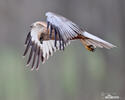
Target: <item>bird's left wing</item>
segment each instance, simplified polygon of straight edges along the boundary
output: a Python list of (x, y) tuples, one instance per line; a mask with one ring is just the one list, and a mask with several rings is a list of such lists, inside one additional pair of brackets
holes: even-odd
[[(47, 59), (48, 59), (51, 54), (52, 57), (53, 53), (54, 52), (60, 48), (59, 43), (59, 41), (57, 41), (57, 45), (55, 48), (54, 44), (54, 40), (50, 40), (42, 41), (42, 43), (39, 41), (38, 36), (38, 32), (36, 30), (32, 29), (30, 33), (29, 31), (29, 35), (28, 33), (25, 43), (26, 47), (24, 54), (22, 55), (25, 56), (31, 47), (31, 49), (29, 55), (29, 57), (27, 63), (27, 67), (30, 63), (33, 56), (33, 58), (31, 68), (32, 71), (35, 67), (37, 71), (39, 68), (40, 58), (43, 64)], [(36, 62), (36, 67), (35, 65)]]
[(47, 12), (46, 14), (47, 18), (47, 29), (50, 29), (50, 39), (51, 37), (52, 31), (54, 28), (55, 32), (55, 44), (56, 42), (56, 36), (58, 33), (59, 39), (60, 40), (61, 40), (65, 43), (66, 43), (71, 39), (78, 36), (78, 34), (82, 33), (81, 27), (80, 29), (79, 26), (74, 23), (66, 18), (62, 16), (51, 12)]

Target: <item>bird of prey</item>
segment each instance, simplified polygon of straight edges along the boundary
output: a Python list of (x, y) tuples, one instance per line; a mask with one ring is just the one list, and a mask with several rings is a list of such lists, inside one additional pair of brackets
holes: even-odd
[[(48, 12), (45, 14), (47, 18), (45, 22), (43, 21), (38, 21), (34, 23), (31, 25), (31, 29), (27, 36), (25, 43), (26, 47), (26, 49), (23, 55), (24, 56), (26, 55), (30, 48), (30, 50), (29, 57), (27, 63), (27, 65), (28, 67), (31, 62), (32, 63), (31, 67), (31, 71), (32, 70), (35, 68), (37, 71), (39, 68), (40, 59), (42, 62), (43, 63), (48, 59), (50, 55), (52, 56), (55, 51), (56, 53), (56, 50), (64, 50), (64, 48), (70, 44), (70, 42), (74, 41), (75, 40), (80, 40), (84, 47), (88, 50), (93, 52), (94, 51), (96, 47), (103, 48), (103, 47), (109, 49), (115, 47), (117, 47), (116, 46), (112, 44), (101, 39), (100, 38), (93, 35), (81, 28), (76, 24), (68, 19), (62, 16), (52, 12)], [(32, 57), (33, 58), (32, 62), (31, 61)]]

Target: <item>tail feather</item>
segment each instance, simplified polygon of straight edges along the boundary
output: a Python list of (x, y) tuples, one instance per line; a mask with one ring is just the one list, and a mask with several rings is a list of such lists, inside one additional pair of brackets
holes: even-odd
[(110, 43), (105, 41), (100, 38), (93, 35), (87, 32), (83, 32), (83, 36), (86, 37), (87, 37), (87, 39), (83, 39), (80, 41), (84, 44), (89, 45), (93, 45), (96, 49), (96, 47), (103, 48), (103, 47), (109, 49), (116, 47), (116, 46)]

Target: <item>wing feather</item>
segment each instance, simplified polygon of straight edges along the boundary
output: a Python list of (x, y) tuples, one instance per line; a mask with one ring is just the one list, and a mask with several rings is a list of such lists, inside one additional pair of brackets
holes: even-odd
[[(56, 50), (60, 50), (60, 43), (60, 41), (62, 45), (62, 41), (57, 40), (56, 47), (55, 46), (55, 41), (53, 40), (47, 40), (45, 41), (43, 40), (42, 44), (38, 38), (38, 31), (35, 29), (31, 29), (30, 36), (29, 33), (26, 39), (27, 42), (24, 43), (27, 44), (26, 49), (23, 55), (24, 57), (28, 52), (30, 48), (30, 50), (29, 57), (27, 61), (27, 65), (28, 67), (31, 62), (31, 70), (37, 69), (36, 70), (40, 69), (39, 68), (40, 58), (41, 56), (41, 59), (42, 63), (46, 63), (44, 62), (49, 59), (49, 56), (52, 56), (55, 51), (56, 53)], [(62, 50), (63, 48), (63, 47), (61, 48)], [(32, 59), (32, 63), (31, 61)]]
[(64, 17), (51, 12), (48, 12), (46, 13), (47, 19), (48, 24), (52, 25), (54, 29), (56, 27), (59, 31), (58, 35), (60, 32), (60, 34), (62, 38), (65, 43), (69, 40), (75, 37), (83, 31), (77, 26), (79, 25), (77, 25), (71, 21)]

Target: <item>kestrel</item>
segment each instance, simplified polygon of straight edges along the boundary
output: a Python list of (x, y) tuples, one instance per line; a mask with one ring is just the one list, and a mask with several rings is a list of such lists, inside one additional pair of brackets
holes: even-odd
[[(55, 51), (56, 53), (56, 50), (64, 50), (65, 47), (72, 41), (76, 40), (80, 40), (83, 45), (88, 50), (93, 52), (94, 51), (96, 47), (103, 48), (103, 47), (109, 49), (115, 47), (117, 47), (116, 46), (112, 44), (101, 39), (100, 38), (93, 35), (81, 28), (76, 24), (68, 19), (60, 15), (56, 14), (52, 12), (48, 12), (45, 14), (47, 18), (46, 21), (47, 22), (42, 21), (38, 21), (34, 23), (31, 25), (31, 29), (27, 36), (25, 43), (26, 47), (26, 49), (23, 55), (24, 56), (26, 55), (30, 48), (31, 48), (29, 55), (29, 56), (27, 63), (28, 67), (30, 63), (33, 56), (33, 58), (31, 68), (32, 71), (35, 68), (37, 71), (39, 68), (40, 58), (42, 62), (43, 63), (48, 59), (50, 55), (52, 56)], [(37, 58), (37, 62), (36, 60)]]

